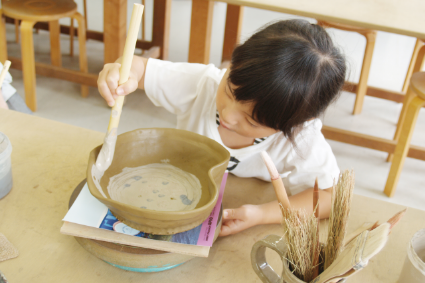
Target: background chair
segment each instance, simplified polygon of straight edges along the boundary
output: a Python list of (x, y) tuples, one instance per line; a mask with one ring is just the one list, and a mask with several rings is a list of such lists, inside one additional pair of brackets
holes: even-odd
[[(404, 163), (406, 157), (409, 150), (410, 143), (420, 109), (425, 105), (425, 72), (421, 72), (419, 73), (414, 73), (411, 78), (410, 82), (410, 86), (408, 89), (403, 106), (404, 111), (401, 112), (397, 128), (397, 132), (395, 138), (397, 142), (388, 178), (386, 183), (384, 193), (391, 198), (395, 192)], [(421, 52), (425, 52), (425, 48), (423, 48)]]
[(337, 23), (333, 23), (319, 20), (318, 19), (317, 24), (325, 28), (333, 28), (348, 31), (354, 32), (358, 33), (362, 35), (366, 38), (366, 46), (361, 70), (360, 77), (356, 90), (356, 98), (352, 114), (359, 114), (361, 113), (364, 100), (367, 90), (367, 85), (369, 74), (376, 38), (377, 32), (373, 30), (365, 29), (347, 25)]
[[(36, 99), (35, 58), (34, 60), (33, 32), (33, 28), (36, 22), (48, 22), (50, 34), (51, 58), (52, 66), (61, 67), (60, 36), (60, 30), (59, 19), (67, 17), (77, 20), (78, 24), (79, 46), (79, 54), (80, 72), (88, 73), (85, 39), (86, 40), (85, 22), (83, 16), (77, 12), (77, 5), (71, 0), (57, 0), (53, 1), (41, 0), (15, 0), (13, 1), (4, 1), (2, 4), (1, 14), (16, 20), (20, 20), (21, 38), (22, 67), (24, 83), (26, 104), (32, 111), (36, 111), (37, 106)], [(4, 21), (2, 18), (0, 29), (0, 41), (5, 41), (0, 44), (6, 47)], [(0, 49), (0, 60), (4, 61), (7, 57), (7, 48), (1, 48)], [(88, 86), (82, 85), (82, 96), (86, 97), (89, 92)]]
[[(353, 110), (353, 115), (360, 114), (362, 109), (365, 95), (366, 95), (368, 86), (367, 85), (369, 74), (377, 32), (373, 30), (370, 30), (342, 24), (318, 20), (317, 24), (325, 28), (333, 28), (348, 31), (356, 32), (366, 37), (366, 45), (360, 76), (359, 82), (356, 88), (356, 97), (355, 104)], [(403, 93), (406, 93), (409, 86), (410, 78), (414, 72), (419, 72), (423, 62), (423, 56), (418, 56), (420, 50), (424, 45), (424, 41), (420, 39), (417, 39), (412, 55), (411, 59), (406, 75), (402, 90)], [(419, 59), (419, 65), (416, 65), (416, 63)]]

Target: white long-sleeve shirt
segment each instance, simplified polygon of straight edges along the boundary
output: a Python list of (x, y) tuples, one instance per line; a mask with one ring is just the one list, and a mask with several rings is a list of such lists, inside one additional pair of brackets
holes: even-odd
[(146, 94), (156, 106), (160, 106), (177, 115), (177, 128), (191, 131), (208, 137), (218, 142), (228, 150), (232, 157), (229, 167), (233, 168), (230, 172), (239, 177), (255, 177), (263, 180), (270, 181), (270, 176), (267, 169), (262, 160), (260, 153), (265, 150), (270, 156), (277, 168), (283, 180), (288, 193), (295, 194), (313, 186), (317, 176), (319, 185), (322, 189), (332, 187), (334, 180), (337, 180), (340, 171), (331, 149), (321, 132), (322, 124), (318, 118), (304, 123), (304, 127), (295, 136), (296, 147), (280, 132), (273, 134), (260, 143), (239, 149), (232, 149), (224, 146), (217, 128), (216, 117), (217, 110), (216, 103), (216, 95), (218, 86), (226, 70), (221, 70), (212, 65), (181, 63), (175, 63), (153, 59), (149, 59), (146, 68), (144, 85)]

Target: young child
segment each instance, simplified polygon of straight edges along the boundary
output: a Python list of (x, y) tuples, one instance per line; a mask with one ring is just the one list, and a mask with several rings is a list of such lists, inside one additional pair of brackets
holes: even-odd
[[(99, 75), (98, 88), (100, 93), (110, 106), (114, 106), (114, 98), (134, 92), (141, 81), (147, 95), (156, 106), (160, 106), (177, 115), (177, 128), (192, 131), (214, 139), (225, 147), (231, 154), (228, 170), (238, 177), (254, 177), (270, 181), (270, 177), (259, 152), (265, 151), (270, 155), (283, 179), (292, 207), (305, 209), (312, 212), (312, 187), (317, 176), (320, 189), (320, 218), (329, 217), (333, 180), (338, 177), (339, 171), (334, 155), (321, 133), (322, 122), (317, 118), (338, 95), (344, 83), (346, 70), (344, 57), (334, 46), (328, 34), (320, 27), (302, 20), (288, 20), (274, 23), (262, 29), (234, 50), (229, 70), (221, 70), (211, 65), (174, 63), (134, 56), (129, 81), (118, 87), (120, 63), (106, 64)], [(258, 205), (245, 205), (236, 209), (225, 209), (221, 236), (229, 235), (259, 224), (280, 223), (281, 215), (278, 201)]]

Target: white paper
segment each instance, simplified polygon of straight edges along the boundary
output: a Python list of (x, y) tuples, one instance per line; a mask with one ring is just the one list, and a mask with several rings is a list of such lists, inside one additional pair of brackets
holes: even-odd
[(63, 221), (71, 222), (87, 226), (99, 228), (100, 225), (107, 213), (108, 209), (105, 205), (95, 198), (90, 192), (86, 183), (73, 204), (64, 218)]

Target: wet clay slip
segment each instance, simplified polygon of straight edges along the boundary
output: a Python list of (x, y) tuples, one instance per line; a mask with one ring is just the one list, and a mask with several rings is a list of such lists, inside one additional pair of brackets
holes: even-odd
[(198, 178), (194, 175), (184, 171), (170, 164), (154, 163), (134, 168), (124, 168), (122, 173), (112, 177), (107, 188), (111, 198), (120, 202), (142, 208), (159, 211), (180, 211), (191, 210), (195, 208), (199, 201), (202, 193), (201, 184)]
[(174, 234), (189, 230), (201, 224), (208, 216), (217, 202), (220, 184), (231, 154), (226, 149), (214, 140), (188, 131), (183, 130), (160, 128), (136, 130), (119, 135), (116, 143), (114, 159), (106, 172), (99, 172), (95, 165), (101, 146), (94, 148), (90, 154), (87, 175), (87, 181), (90, 192), (110, 209), (113, 215), (122, 222), (131, 227), (143, 232), (164, 235)]

